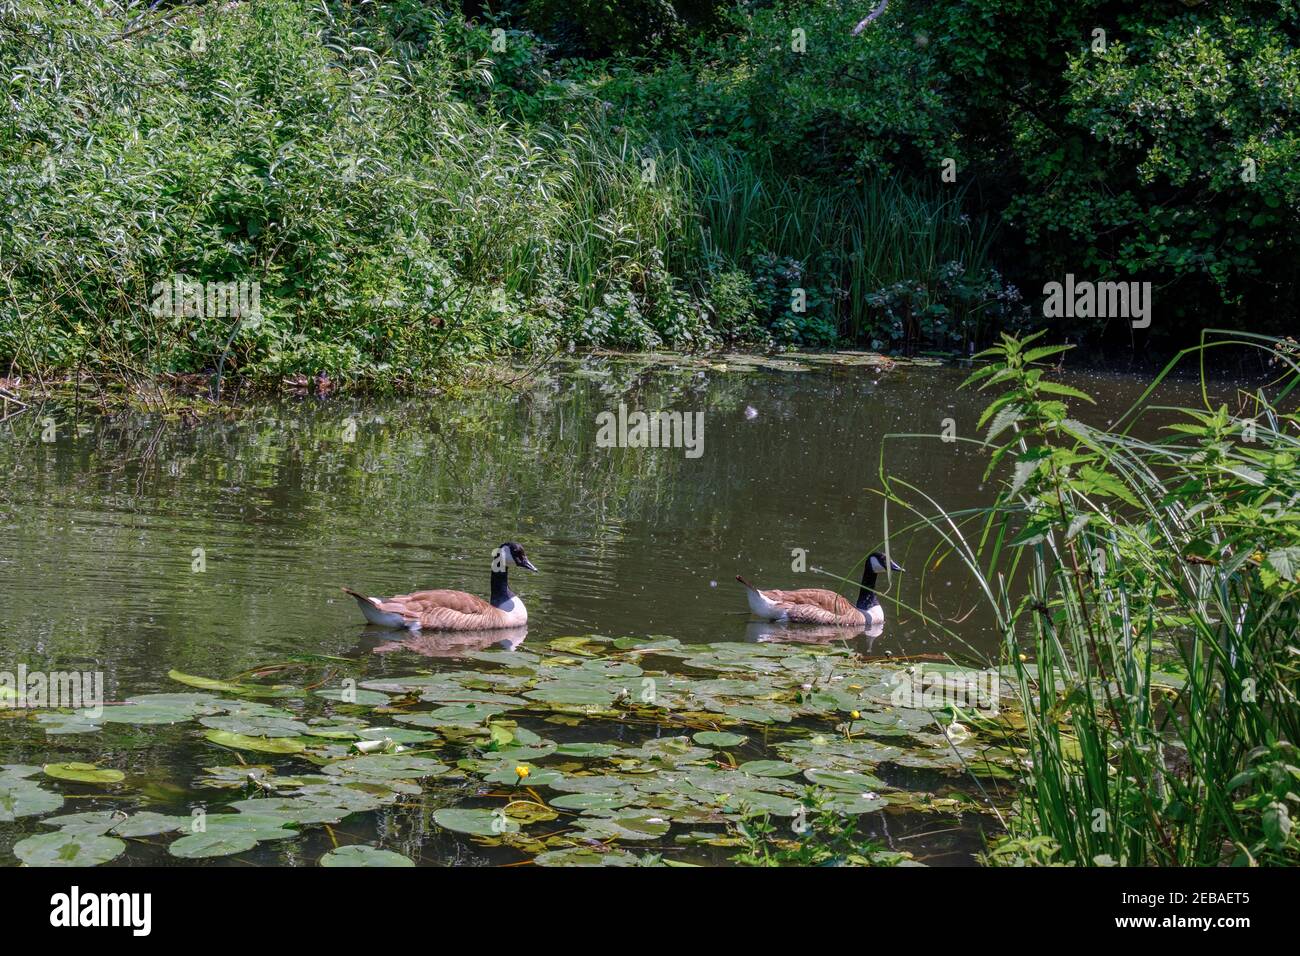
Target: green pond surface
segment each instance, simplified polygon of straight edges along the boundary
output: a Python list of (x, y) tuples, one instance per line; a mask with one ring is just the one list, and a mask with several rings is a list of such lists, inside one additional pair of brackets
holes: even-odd
[[(880, 466), (951, 509), (986, 505), (994, 494), (975, 446), (887, 434), (974, 435), (985, 398), (955, 389), (967, 370), (924, 364), (880, 365), (848, 356), (782, 361), (590, 357), (559, 362), (518, 382), (448, 398), (385, 402), (345, 399), (283, 401), (192, 424), (146, 413), (99, 414), (51, 403), (0, 425), (0, 670), (101, 672), (108, 705), (100, 715), (0, 706), (0, 863), (303, 865), (724, 862), (736, 851), (735, 822), (765, 812), (784, 827), (808, 800), (854, 818), (881, 850), (871, 863), (969, 864), (998, 826), (1019, 777), (1010, 713), (944, 733), (953, 715), (895, 706), (896, 660), (998, 665), (998, 636), (959, 566), (934, 560), (934, 540), (876, 494)], [(510, 575), (529, 612), (528, 627), (510, 632), (414, 636), (367, 627), (340, 584), (378, 595), (442, 586), (486, 596), (493, 547), (509, 539), (522, 543), (542, 573)], [(766, 587), (838, 587), (854, 599), (863, 556), (883, 543), (888, 519), (890, 555), (908, 570), (884, 587), (885, 629), (877, 636), (776, 627), (751, 621), (737, 572)], [(619, 407), (704, 413), (703, 454), (689, 458), (683, 448), (598, 448), (598, 416)], [(1103, 426), (1124, 412), (1143, 388), (1139, 377), (1106, 373), (1066, 377), (1100, 401), (1077, 416)], [(1195, 402), (1194, 388), (1170, 384), (1160, 394), (1166, 405)]]

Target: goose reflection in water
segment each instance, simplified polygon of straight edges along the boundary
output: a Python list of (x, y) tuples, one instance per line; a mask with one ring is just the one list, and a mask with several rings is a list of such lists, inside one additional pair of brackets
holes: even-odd
[(386, 654), (404, 651), (427, 657), (459, 657), (481, 651), (492, 650), (512, 651), (518, 648), (526, 638), (529, 629), (525, 626), (476, 631), (436, 632), (416, 632), (395, 639), (393, 630), (380, 627), (367, 627), (362, 633), (360, 650), (378, 654)]
[(839, 641), (846, 642), (860, 641), (862, 652), (869, 653), (876, 639), (880, 637), (884, 629), (883, 624), (876, 624), (869, 627), (843, 627), (827, 625), (804, 625), (764, 620), (749, 621), (746, 627), (746, 641), (756, 643), (778, 642), (782, 643), (827, 644)]

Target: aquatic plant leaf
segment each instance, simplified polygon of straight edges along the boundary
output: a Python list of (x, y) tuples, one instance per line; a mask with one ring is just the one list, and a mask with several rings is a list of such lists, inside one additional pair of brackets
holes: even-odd
[(431, 732), (408, 728), (390, 727), (367, 727), (357, 731), (357, 736), (365, 740), (377, 740), (386, 738), (400, 744), (425, 743), (438, 740), (438, 735)]
[(818, 769), (809, 769), (804, 771), (804, 776), (809, 782), (835, 790), (854, 792), (867, 792), (885, 788), (884, 782), (869, 774), (864, 774), (847, 771), (838, 771)]
[(697, 743), (704, 746), (727, 748), (739, 746), (748, 740), (746, 736), (728, 732), (712, 731), (702, 731), (694, 734), (692, 739)]
[(100, 768), (92, 764), (76, 762), (55, 764), (46, 764), (43, 769), (46, 775), (57, 779), (74, 782), (93, 784), (102, 784), (121, 783), (125, 778), (125, 774), (121, 771), (109, 768)]
[(623, 850), (601, 849), (589, 847), (574, 847), (562, 849), (545, 851), (534, 857), (533, 863), (539, 866), (552, 867), (636, 866), (640, 862), (634, 855)]
[(91, 811), (43, 818), (40, 822), (44, 825), (55, 827), (63, 830), (100, 835), (105, 834), (127, 820), (128, 816), (125, 812), (109, 810), (105, 811)]
[(850, 815), (858, 815), (877, 811), (887, 806), (889, 801), (870, 792), (861, 794), (848, 793), (834, 793), (822, 802), (821, 807), (832, 812)]
[(250, 850), (258, 844), (258, 838), (253, 831), (233, 828), (216, 828), (203, 832), (186, 835), (174, 841), (168, 848), (169, 855), (184, 859), (204, 858), (235, 855)]
[[(594, 815), (581, 817), (575, 822), (587, 838), (600, 839), (653, 840), (666, 835), (671, 828), (671, 822), (656, 814), (639, 810), (612, 810), (606, 811), (595, 810), (587, 812)], [(594, 816), (598, 813), (607, 813), (609, 816)]]
[(71, 830), (61, 830), (57, 832), (29, 837), (16, 843), (13, 849), (14, 855), (27, 865), (45, 867), (72, 866), (79, 867), (94, 866), (110, 861), (126, 850), (126, 844), (117, 838)]
[(540, 685), (536, 688), (524, 693), (524, 697), (541, 703), (606, 708), (612, 705), (617, 695), (617, 690), (603, 685), (593, 685), (555, 681)]
[(145, 811), (130, 815), (123, 811), (106, 810), (102, 811), (90, 811), (46, 818), (40, 821), (44, 825), (53, 826), (63, 830), (135, 838), (173, 832), (188, 828), (191, 822), (189, 817), (171, 816)]
[(134, 695), (126, 699), (126, 703), (148, 706), (171, 707), (191, 709), (196, 711), (207, 710), (215, 711), (232, 703), (212, 694), (204, 693), (169, 692)]
[(306, 744), (298, 738), (286, 737), (254, 737), (228, 731), (211, 729), (206, 732), (205, 738), (213, 743), (223, 746), (244, 750), (276, 754), (296, 754), (306, 751)]
[(616, 745), (604, 743), (573, 742), (558, 745), (554, 751), (557, 755), (581, 758), (605, 758), (619, 752), (621, 748)]
[(473, 727), (482, 725), (492, 717), (504, 712), (504, 708), (497, 706), (487, 706), (474, 704), (444, 706), (431, 711), (412, 714), (393, 714), (393, 720), (412, 725), (438, 728), (453, 727)]
[(491, 836), (519, 830), (520, 824), (501, 811), (473, 808), (444, 808), (436, 811), (433, 815), (434, 822), (445, 829), (476, 836)]
[(10, 784), (0, 783), (0, 822), (10, 822), (18, 818), (46, 813), (63, 807), (64, 799), (62, 795), (44, 790), (39, 786), (27, 780), (16, 780)]
[(197, 714), (192, 707), (174, 704), (159, 704), (149, 703), (106, 706), (100, 721), (106, 723), (115, 723), (141, 725), (172, 724), (191, 720)]
[(0, 765), (0, 787), (30, 777), (41, 772), (41, 767), (36, 765), (13, 764)]
[(416, 779), (441, 775), (451, 769), (448, 765), (431, 758), (398, 754), (376, 754), (352, 757), (326, 766), (323, 771), (328, 774), (358, 774), (383, 779)]
[(167, 676), (177, 682), (207, 690), (238, 693), (244, 689), (244, 685), (221, 680), (186, 674), (174, 669), (169, 671)]
[(295, 696), (301, 693), (300, 689), (287, 685), (244, 684), (186, 674), (176, 670), (172, 670), (167, 673), (169, 678), (178, 682), (201, 689), (234, 694), (243, 696), (264, 697), (276, 697)]
[(203, 726), (245, 737), (296, 737), (302, 734), (312, 732), (308, 726), (300, 721), (275, 717), (255, 717), (208, 716), (200, 718), (198, 722)]
[(332, 688), (313, 691), (315, 695), (328, 700), (348, 704), (354, 704), (368, 706), (383, 706), (388, 704), (390, 700), (387, 694), (378, 691), (355, 688)]
[[(241, 817), (247, 816), (251, 819), (240, 824), (254, 828), (281, 827), (287, 824), (302, 824), (337, 823), (355, 811), (354, 809), (322, 803), (311, 799), (295, 798), (263, 797), (241, 800), (228, 805), (240, 812)], [(226, 815), (211, 816), (209, 820), (222, 820)], [(373, 801), (375, 806), (379, 805), (379, 801)]]
[(615, 809), (623, 807), (633, 800), (633, 796), (620, 793), (611, 793), (593, 792), (591, 793), (573, 793), (563, 794), (550, 800), (551, 806), (571, 810), (606, 809)]
[(523, 826), (538, 822), (544, 822), (557, 819), (559, 815), (556, 811), (546, 806), (531, 801), (521, 800), (512, 802), (505, 807), (505, 812), (511, 819), (519, 821)]
[(755, 776), (766, 777), (786, 777), (800, 773), (800, 767), (787, 762), (772, 760), (754, 760), (741, 764), (738, 768), (741, 772)]
[(46, 734), (53, 735), (66, 734), (97, 733), (102, 731), (103, 727), (102, 723), (96, 720), (85, 718), (72, 713), (52, 712), (42, 712), (35, 715), (36, 722), (42, 726)]
[(190, 817), (167, 815), (149, 811), (142, 811), (131, 815), (128, 819), (118, 825), (111, 831), (112, 835), (131, 838), (137, 838), (187, 830), (193, 821)]
[(801, 801), (792, 797), (760, 790), (747, 789), (726, 795), (725, 808), (730, 812), (742, 814), (758, 811), (789, 817), (793, 816), (804, 806)]
[(319, 862), (323, 867), (414, 867), (415, 863), (411, 859), (396, 852), (367, 845), (358, 844), (340, 847), (322, 856)]

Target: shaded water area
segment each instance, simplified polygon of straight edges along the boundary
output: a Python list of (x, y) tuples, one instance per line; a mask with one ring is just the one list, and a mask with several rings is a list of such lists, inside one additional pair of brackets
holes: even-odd
[[(183, 721), (47, 729), (22, 710), (0, 710), (0, 765), (87, 761), (123, 771), (125, 780), (105, 785), (33, 777), (65, 798), (60, 814), (124, 807), (184, 816), (254, 795), (234, 777), (204, 771), (248, 763), (315, 772), (301, 757), (224, 747), (204, 730), (230, 726), (256, 737), (259, 721), (319, 717), (340, 733), (319, 738), (317, 767), (349, 753), (348, 728), (381, 723), (372, 712), (311, 693), (350, 677), (400, 698), (403, 679), (455, 674), (456, 687), (482, 693), (471, 674), (510, 674), (510, 653), (528, 664), (493, 686), (507, 696), (536, 686), (538, 668), (581, 666), (638, 686), (665, 665), (654, 653), (597, 664), (604, 652), (728, 643), (760, 648), (741, 668), (774, 659), (796, 676), (814, 658), (764, 656), (763, 648), (794, 638), (860, 668), (897, 658), (948, 656), (979, 667), (997, 663), (998, 639), (988, 615), (956, 563), (934, 563), (933, 540), (895, 507), (888, 516), (890, 554), (908, 570), (881, 589), (887, 624), (879, 636), (792, 632), (751, 621), (737, 572), (766, 587), (838, 587), (853, 600), (863, 557), (885, 543), (886, 516), (877, 476), (881, 466), (951, 509), (984, 506), (994, 494), (975, 446), (887, 435), (936, 435), (946, 427), (973, 438), (985, 397), (955, 389), (968, 370), (946, 367), (682, 361), (590, 357), (555, 364), (525, 381), (456, 397), (375, 403), (345, 399), (285, 401), (194, 425), (143, 413), (90, 414), (51, 404), (0, 425), (0, 671), (99, 671), (111, 703), (144, 694), (205, 693), (168, 677), (170, 671), (253, 684), (283, 681), (296, 691), (238, 712), (194, 697)], [(432, 818), (439, 809), (497, 807), (519, 782), (456, 760), (500, 752), (521, 761), (583, 777), (581, 744), (602, 743), (625, 748), (604, 771), (635, 771), (646, 742), (695, 733), (707, 725), (688, 715), (679, 730), (642, 719), (582, 721), (559, 710), (523, 713), (506, 706), (516, 737), (493, 752), (484, 741), (491, 718), (434, 722), (443, 769), (418, 787), (414, 770), (393, 799), (325, 826), (303, 825), (299, 839), (266, 838), (247, 851), (198, 862), (313, 864), (336, 844), (378, 844), (424, 864), (525, 862), (538, 849), (442, 826)], [(998, 822), (979, 802), (1006, 805), (1012, 773), (976, 781), (938, 759), (893, 760), (882, 750), (869, 765), (882, 787), (967, 802), (923, 812), (903, 799), (859, 813), (862, 833), (931, 865), (970, 863)], [(368, 629), (341, 584), (378, 596), (436, 586), (486, 596), (492, 549), (507, 539), (522, 543), (542, 574), (510, 576), (530, 615), (526, 631), (451, 640)], [(597, 447), (598, 414), (631, 408), (704, 413), (703, 450)], [(690, 862), (723, 862), (737, 849), (692, 838), (694, 813), (661, 801), (672, 824), (638, 839), (597, 829), (584, 841), (618, 839), (621, 850)], [(686, 764), (770, 760), (785, 728), (731, 714), (717, 727), (746, 737), (719, 757), (665, 745)], [(1078, 416), (1102, 426), (1126, 411), (1144, 380), (1109, 372), (1065, 377), (1099, 399)], [(0, 824), (0, 862), (13, 863), (14, 842), (50, 830), (30, 813)], [(159, 835), (133, 839), (113, 863), (177, 862)], [(843, 700), (825, 700), (792, 721), (831, 734)], [(1164, 404), (1196, 404), (1197, 388), (1170, 383), (1159, 392)], [(551, 816), (523, 822), (529, 835), (563, 833), (568, 820)], [(688, 655), (675, 658), (698, 677), (717, 661)], [(616, 646), (565, 642), (582, 634), (627, 640)], [(698, 815), (715, 836), (727, 832), (723, 818)], [(294, 666), (250, 677), (247, 672), (270, 661)], [(874, 735), (851, 725), (853, 748)], [(708, 686), (729, 709), (728, 689)]]

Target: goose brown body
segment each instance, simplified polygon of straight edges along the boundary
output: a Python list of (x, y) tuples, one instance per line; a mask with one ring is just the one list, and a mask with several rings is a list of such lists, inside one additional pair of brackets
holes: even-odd
[(738, 580), (780, 611), (780, 619), (796, 623), (827, 625), (838, 627), (861, 627), (867, 624), (866, 615), (845, 598), (837, 593), (826, 589), (800, 589), (796, 590), (758, 589), (738, 576)]
[(462, 591), (437, 589), (420, 591), (384, 598), (372, 598), (346, 587), (342, 589), (361, 602), (366, 602), (382, 614), (394, 616), (402, 622), (387, 625), (428, 630), (482, 630), (515, 627), (527, 622), (527, 612), (519, 601), (517, 611), (508, 611), (495, 607), (486, 600)]
[(767, 620), (845, 628), (877, 627), (883, 624), (884, 613), (874, 590), (878, 574), (904, 570), (883, 554), (875, 551), (865, 560), (858, 600), (855, 605), (833, 590), (812, 588), (792, 590), (760, 589), (738, 574), (736, 579), (745, 586), (751, 611), (756, 616)]

